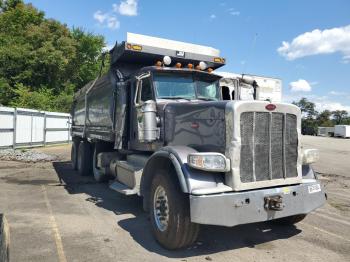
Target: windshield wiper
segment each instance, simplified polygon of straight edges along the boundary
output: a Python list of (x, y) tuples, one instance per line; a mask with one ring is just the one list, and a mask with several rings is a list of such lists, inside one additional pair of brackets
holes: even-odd
[(186, 98), (178, 96), (164, 96), (162, 97), (157, 97), (160, 99), (175, 99), (173, 100), (178, 99), (183, 99), (188, 101), (192, 101), (191, 100), (190, 98)]

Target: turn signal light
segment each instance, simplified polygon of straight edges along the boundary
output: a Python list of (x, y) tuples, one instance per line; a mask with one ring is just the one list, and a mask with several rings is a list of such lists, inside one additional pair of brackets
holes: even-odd
[(213, 69), (212, 68), (208, 68), (208, 73), (212, 73)]
[(219, 63), (224, 63), (225, 61), (225, 59), (224, 58), (216, 57), (214, 58), (214, 62)]
[(193, 64), (189, 63), (188, 66), (189, 69), (193, 69)]
[(180, 63), (176, 63), (175, 67), (177, 68), (181, 68), (182, 66), (182, 64)]
[(136, 51), (141, 51), (142, 50), (142, 46), (138, 45), (132, 45), (132, 49)]
[(162, 66), (162, 62), (161, 61), (157, 61), (156, 64), (157, 67), (161, 67)]

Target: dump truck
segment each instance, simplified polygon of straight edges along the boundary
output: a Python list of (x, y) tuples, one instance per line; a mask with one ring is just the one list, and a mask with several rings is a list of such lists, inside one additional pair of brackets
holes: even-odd
[(223, 100), (219, 82), (222, 77), (215, 74), (215, 70), (225, 65), (225, 60), (215, 48), (142, 35), (128, 33), (126, 41), (116, 44), (110, 52), (110, 67), (107, 73), (86, 85), (75, 94), (72, 110), (72, 142), (71, 159), (73, 167), (81, 175), (93, 175), (96, 181), (108, 181), (111, 189), (125, 195), (137, 195), (143, 198), (143, 209), (149, 213), (153, 233), (157, 241), (167, 249), (176, 249), (191, 245), (196, 239), (201, 225), (217, 225), (229, 227), (238, 225), (269, 220), (289, 225), (302, 220), (307, 214), (325, 203), (325, 192), (310, 165), (318, 159), (318, 150), (303, 150), (300, 141), (301, 114), (299, 108), (291, 104), (252, 100)]

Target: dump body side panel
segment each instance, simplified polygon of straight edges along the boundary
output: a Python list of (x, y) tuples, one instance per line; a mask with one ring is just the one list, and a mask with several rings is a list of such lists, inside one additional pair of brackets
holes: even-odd
[(82, 136), (93, 139), (94, 138), (112, 142), (114, 139), (114, 131), (115, 97), (114, 95), (116, 84), (113, 74), (110, 72), (95, 81), (89, 83), (76, 94), (72, 111), (73, 119), (72, 134), (75, 135)]

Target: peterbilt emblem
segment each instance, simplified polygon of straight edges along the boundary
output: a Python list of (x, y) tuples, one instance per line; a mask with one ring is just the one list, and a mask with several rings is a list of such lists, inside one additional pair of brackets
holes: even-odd
[(199, 128), (199, 123), (195, 122), (192, 122), (191, 125), (191, 127), (195, 129)]
[(269, 104), (265, 106), (266, 109), (270, 111), (272, 111), (276, 109), (276, 105), (272, 104)]

